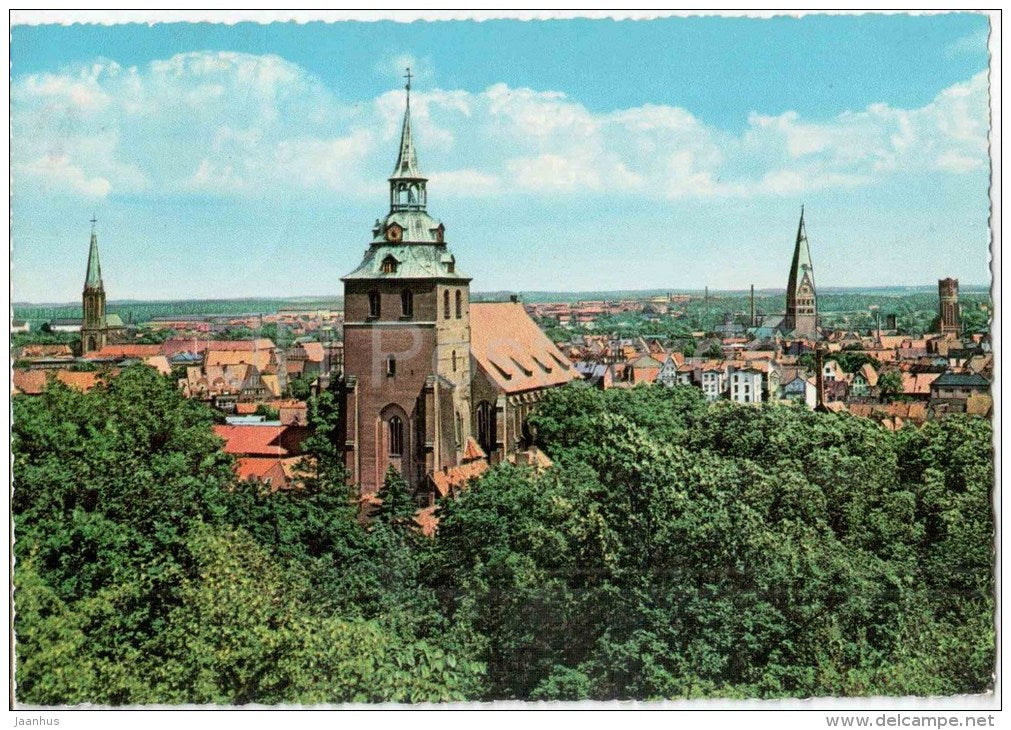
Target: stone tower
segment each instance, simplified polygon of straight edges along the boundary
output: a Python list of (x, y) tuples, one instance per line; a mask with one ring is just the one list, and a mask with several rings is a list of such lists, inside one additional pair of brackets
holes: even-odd
[(89, 252), (88, 256), (86, 276), (82, 297), (83, 313), (81, 336), (82, 355), (102, 348), (106, 343), (107, 336), (106, 319), (106, 298), (102, 280), (97, 237), (95, 226), (96, 221), (93, 217)]
[(371, 241), (358, 268), (344, 277), (345, 311), (344, 336), (344, 400), (345, 458), (351, 477), (363, 494), (378, 491), (390, 466), (400, 471), (414, 489), (433, 471), (458, 464), (464, 443), (471, 432), (470, 385), (471, 375), (469, 303), (469, 279), (457, 270), (455, 258), (447, 246), (444, 225), (427, 212), (427, 180), (420, 171), (412, 136), (410, 112), (410, 74), (408, 70), (407, 97), (397, 160), (390, 182), (389, 213), (374, 224)]
[(960, 311), (958, 297), (958, 289), (959, 283), (957, 279), (947, 278), (938, 281), (940, 328), (941, 334), (953, 334), (957, 337), (960, 333)]
[(817, 300), (812, 263), (804, 221), (804, 211), (802, 206), (800, 219), (787, 287), (786, 315), (783, 324), (783, 329), (798, 337), (813, 339), (817, 338)]

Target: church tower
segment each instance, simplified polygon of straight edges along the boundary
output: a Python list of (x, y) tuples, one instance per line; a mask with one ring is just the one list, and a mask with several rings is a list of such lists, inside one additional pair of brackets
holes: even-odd
[(958, 291), (958, 280), (950, 278), (938, 280), (939, 304), (939, 313), (940, 333), (960, 336), (960, 313)]
[(783, 329), (798, 337), (813, 339), (817, 338), (817, 302), (812, 263), (804, 221), (804, 211), (802, 206), (801, 214), (787, 288), (786, 315), (783, 322)]
[(93, 217), (85, 283), (82, 296), (83, 314), (81, 333), (81, 341), (82, 355), (102, 348), (106, 343), (107, 336), (106, 321), (106, 298), (102, 280), (97, 237), (95, 226), (97, 220)]
[(422, 484), (428, 474), (459, 463), (465, 439), (470, 435), (470, 354), (469, 279), (460, 273), (446, 242), (444, 225), (427, 212), (427, 180), (420, 170), (412, 135), (410, 111), (410, 72), (408, 68), (406, 102), (397, 160), (390, 181), (389, 213), (373, 225), (371, 242), (359, 267), (343, 278), (345, 299), (344, 354), (345, 457), (350, 476), (364, 494), (378, 491), (390, 466), (399, 471), (414, 489)]

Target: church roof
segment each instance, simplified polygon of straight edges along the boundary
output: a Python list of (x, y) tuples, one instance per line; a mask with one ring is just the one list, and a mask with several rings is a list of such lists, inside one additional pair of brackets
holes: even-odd
[(93, 229), (91, 235), (90, 245), (87, 266), (85, 288), (103, 288), (98, 248), (97, 234)]
[(423, 210), (393, 210), (384, 219), (377, 221), (376, 225), (373, 230), (373, 243), (386, 243), (386, 231), (390, 225), (395, 223), (402, 228), (402, 241), (412, 243), (441, 243), (437, 236), (437, 232), (442, 223)]
[(812, 289), (816, 289), (813, 274), (813, 266), (804, 221), (803, 208), (802, 208), (793, 257), (789, 276), (787, 293), (796, 292), (802, 283), (806, 273)]
[[(448, 251), (445, 245), (431, 245), (389, 244), (383, 245), (373, 244), (365, 253), (363, 261), (354, 271), (342, 278), (342, 281), (366, 279), (450, 279), (465, 282), (471, 280), (459, 272), (450, 258), (445, 258)], [(391, 255), (397, 264), (393, 271), (384, 271), (383, 262)]]
[(424, 179), (418, 164), (416, 151), (413, 142), (410, 118), (410, 87), (408, 83), (407, 90), (407, 101), (402, 126), (401, 139), (398, 158), (391, 179)]
[(498, 388), (505, 393), (515, 393), (560, 385), (582, 377), (569, 360), (550, 340), (530, 317), (520, 302), (472, 302), (470, 306), (471, 340), (471, 352), (478, 364)]

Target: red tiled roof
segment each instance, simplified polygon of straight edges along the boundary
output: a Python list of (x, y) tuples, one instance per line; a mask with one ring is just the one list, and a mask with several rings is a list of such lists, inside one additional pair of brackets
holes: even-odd
[(170, 357), (177, 354), (185, 352), (200, 354), (209, 349), (216, 350), (252, 351), (257, 350), (271, 350), (275, 348), (273, 341), (268, 338), (258, 338), (247, 340), (218, 340), (202, 339), (198, 337), (191, 337), (187, 338), (171, 338), (162, 343), (160, 347), (160, 353)]
[(258, 456), (287, 457), (299, 455), (301, 442), (308, 436), (309, 430), (305, 427), (289, 425), (269, 426), (251, 424), (227, 425), (213, 425), (214, 433), (225, 440), (224, 452), (246, 456)]
[(471, 304), (471, 347), (473, 356), (488, 376), (503, 392), (512, 393), (564, 384), (581, 377), (568, 359), (543, 333), (519, 302), (476, 302)]
[(15, 369), (12, 375), (13, 393), (20, 393), (28, 395), (38, 395), (42, 393), (48, 384), (50, 376), (71, 388), (86, 392), (97, 385), (102, 376), (114, 376), (118, 371), (114, 370), (103, 372), (92, 371), (80, 372), (61, 369), (53, 371), (39, 370), (25, 370)]
[(424, 535), (428, 537), (434, 536), (438, 528), (439, 520), (435, 513), (439, 509), (437, 504), (417, 510), (419, 511), (415, 515), (414, 520)]
[(162, 354), (162, 345), (156, 344), (112, 344), (84, 355), (84, 359), (109, 359), (132, 358), (145, 358), (160, 355)]
[(318, 342), (305, 342), (300, 345), (305, 352), (309, 362), (322, 362), (324, 358), (324, 349), (322, 343)]
[(65, 344), (32, 344), (21, 347), (19, 357), (23, 359), (40, 359), (44, 358), (63, 359), (73, 359), (73, 353), (70, 346)]
[(472, 436), (468, 436), (464, 444), (463, 457), (463, 461), (467, 462), (486, 458), (486, 453)]
[(471, 480), (479, 477), (487, 471), (489, 467), (488, 462), (482, 459), (452, 467), (448, 467), (433, 473), (429, 476), (439, 496), (444, 497), (465, 487)]
[(929, 394), (931, 383), (940, 375), (937, 373), (902, 373), (902, 392), (906, 394)]

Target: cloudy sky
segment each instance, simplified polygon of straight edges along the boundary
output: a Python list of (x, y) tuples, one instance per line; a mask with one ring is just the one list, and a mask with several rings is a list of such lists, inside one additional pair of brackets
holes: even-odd
[(429, 211), (446, 223), (448, 241), (476, 290), (784, 287), (799, 210), (803, 203), (820, 286), (927, 284), (949, 274), (968, 284), (988, 283), (988, 24), (985, 15), (926, 16), (809, 16), (801, 19), (673, 18), (651, 21), (536, 21), (19, 26), (12, 29), (13, 288), (15, 301), (74, 301), (82, 288), (91, 214), (97, 214), (105, 284), (111, 300), (333, 294), (343, 290), (339, 278), (358, 264), (376, 218), (386, 213), (386, 178), (392, 170), (403, 106), (403, 66), (413, 67), (412, 111), (421, 167), (429, 177)]

